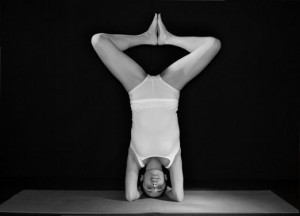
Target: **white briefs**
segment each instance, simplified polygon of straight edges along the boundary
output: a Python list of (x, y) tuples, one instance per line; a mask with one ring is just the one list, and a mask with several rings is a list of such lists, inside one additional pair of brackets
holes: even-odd
[(146, 166), (143, 162), (144, 159), (152, 157), (161, 157), (169, 159), (170, 163), (166, 168), (171, 167), (176, 155), (180, 148), (179, 129), (177, 114), (179, 97), (180, 93), (179, 91), (164, 81), (160, 75), (153, 76), (148, 75), (142, 82), (129, 92), (130, 102), (132, 113), (132, 120), (131, 139), (130, 146), (135, 153), (141, 167)]

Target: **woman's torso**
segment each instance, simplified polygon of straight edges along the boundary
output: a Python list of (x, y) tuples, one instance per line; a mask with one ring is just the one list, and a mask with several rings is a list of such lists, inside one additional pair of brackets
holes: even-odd
[(131, 108), (132, 110), (132, 120), (131, 141), (130, 146), (136, 155), (142, 167), (146, 164), (151, 157), (157, 157), (163, 164), (167, 164), (166, 167), (170, 166), (180, 148), (179, 135), (179, 130), (177, 114), (179, 95), (179, 91), (171, 86), (162, 79), (160, 75), (154, 76), (147, 75), (147, 77), (137, 86), (129, 92)]

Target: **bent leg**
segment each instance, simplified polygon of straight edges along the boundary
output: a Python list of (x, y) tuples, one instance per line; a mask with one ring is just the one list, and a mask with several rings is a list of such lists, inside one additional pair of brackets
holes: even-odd
[(147, 36), (143, 34), (141, 35), (116, 35), (101, 33), (93, 36), (91, 41), (94, 48), (96, 52), (104, 64), (117, 79), (121, 82), (124, 87), (128, 92), (145, 79), (146, 75), (145, 71), (132, 59), (122, 51), (131, 47), (143, 44), (149, 44), (149, 40)]
[(91, 42), (96, 52), (102, 61), (105, 65), (110, 71), (123, 85), (128, 92), (140, 83), (145, 79), (146, 75), (145, 71), (132, 59), (122, 51), (134, 46), (143, 45), (141, 44), (150, 45), (157, 45), (157, 38), (156, 34), (157, 28), (157, 15), (155, 14), (154, 18), (150, 26), (146, 32), (139, 35), (112, 34), (101, 33), (97, 34), (92, 37)]
[(174, 35), (168, 32), (166, 28), (162, 22), (160, 15), (158, 16), (159, 34), (158, 43), (161, 45), (172, 45), (177, 46), (186, 50), (190, 53), (172, 64), (164, 70), (161, 74), (165, 81), (167, 82), (175, 88), (181, 90), (185, 85), (202, 71), (220, 50), (221, 44), (219, 40), (215, 38), (211, 37), (191, 37), (187, 36), (183, 37)]
[(99, 39), (99, 37), (103, 37), (108, 39), (121, 51), (125, 51), (125, 50), (135, 46), (142, 45), (156, 45), (156, 42), (151, 33), (147, 32), (146, 32), (139, 35), (133, 35), (119, 34), (115, 34), (101, 33), (97, 34), (92, 37), (92, 44), (96, 44)]
[(161, 76), (171, 85), (176, 89), (180, 90), (191, 80), (196, 76), (202, 72), (204, 68), (208, 65), (220, 49), (221, 44), (219, 40), (215, 38), (211, 37), (186, 37), (172, 36), (167, 43), (168, 44), (180, 47), (185, 49), (191, 53), (183, 57), (172, 64), (163, 71)]

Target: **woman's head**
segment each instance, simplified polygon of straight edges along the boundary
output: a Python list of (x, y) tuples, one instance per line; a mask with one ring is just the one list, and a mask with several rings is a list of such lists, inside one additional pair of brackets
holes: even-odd
[(167, 187), (167, 181), (168, 179), (167, 174), (165, 174), (163, 170), (157, 169), (147, 169), (149, 170), (144, 170), (144, 174), (141, 174), (140, 181), (140, 185), (142, 190), (146, 196), (151, 197), (159, 197), (163, 195)]

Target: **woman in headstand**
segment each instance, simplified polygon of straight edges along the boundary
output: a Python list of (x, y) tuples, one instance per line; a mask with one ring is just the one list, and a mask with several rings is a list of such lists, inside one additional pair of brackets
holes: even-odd
[[(131, 35), (100, 33), (93, 35), (91, 42), (96, 52), (104, 64), (111, 72), (123, 85), (129, 94), (132, 113), (132, 119), (131, 140), (128, 152), (125, 182), (125, 196), (128, 201), (132, 201), (140, 198), (143, 193), (147, 196), (152, 197), (158, 197), (164, 194), (172, 200), (177, 201), (182, 201), (184, 197), (183, 177), (181, 153), (177, 112), (180, 90), (191, 80), (201, 72), (217, 53), (220, 50), (221, 44), (219, 40), (213, 37), (189, 37), (175, 36), (168, 31), (162, 21), (160, 14), (155, 14), (153, 21), (147, 31), (138, 35)], [(172, 45), (180, 47), (186, 50), (190, 53), (172, 64), (164, 70), (161, 74), (154, 76), (148, 74), (133, 60), (122, 51), (132, 47), (144, 44), (147, 45)], [(171, 188), (166, 184), (167, 176), (163, 171), (163, 166), (168, 169), (171, 183)], [(139, 170), (145, 166), (145, 172), (139, 180)], [(142, 186), (137, 186), (139, 182)]]

